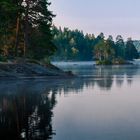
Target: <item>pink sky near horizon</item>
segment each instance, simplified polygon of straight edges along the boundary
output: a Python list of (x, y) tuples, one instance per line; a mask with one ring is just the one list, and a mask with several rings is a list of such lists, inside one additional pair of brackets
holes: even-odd
[(132, 37), (133, 39), (140, 40), (140, 9), (139, 11), (140, 0), (120, 0), (114, 1), (116, 0), (82, 0), (54, 0), (50, 2), (52, 3), (52, 4), (50, 8), (53, 12), (53, 13), (57, 15), (54, 19), (54, 23), (56, 26), (67, 27), (71, 29), (76, 29), (83, 30), (84, 33), (93, 33), (96, 37), (99, 33), (103, 32), (107, 38), (108, 35), (113, 35), (114, 39), (117, 35), (122, 35), (126, 41), (127, 37)]

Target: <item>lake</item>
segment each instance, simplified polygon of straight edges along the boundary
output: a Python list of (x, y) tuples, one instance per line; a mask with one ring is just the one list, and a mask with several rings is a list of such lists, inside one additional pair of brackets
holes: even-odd
[(71, 71), (78, 76), (74, 78), (64, 79), (39, 79), (19, 81), (0, 81), (0, 138), (7, 140), (16, 140), (20, 139), (27, 140), (102, 140), (138, 140), (140, 137), (140, 109), (139, 111), (140, 103), (140, 65), (107, 66), (96, 66), (94, 62), (58, 62), (53, 63), (62, 69)]

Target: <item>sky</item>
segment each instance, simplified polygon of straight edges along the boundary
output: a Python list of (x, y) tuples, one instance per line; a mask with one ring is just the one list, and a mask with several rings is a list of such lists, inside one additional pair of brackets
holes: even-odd
[(96, 36), (102, 32), (104, 33), (106, 37), (109, 35), (113, 35), (114, 39), (118, 35), (122, 35), (125, 40), (129, 37), (132, 37), (133, 39), (140, 40), (140, 0), (50, 0), (51, 4), (50, 9), (56, 16), (54, 19), (54, 23), (56, 26), (67, 27), (71, 29), (76, 29), (83, 30), (84, 33), (92, 33)]

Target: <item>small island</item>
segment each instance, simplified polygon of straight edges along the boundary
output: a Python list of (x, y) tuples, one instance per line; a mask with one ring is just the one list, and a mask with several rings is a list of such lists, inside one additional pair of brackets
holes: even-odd
[(95, 47), (95, 56), (97, 61), (96, 62), (97, 65), (118, 65), (129, 64), (133, 64), (129, 61), (133, 61), (131, 60), (139, 58), (139, 54), (134, 44), (132, 39), (130, 38), (128, 38), (127, 42), (124, 42), (122, 37), (117, 35), (116, 42), (114, 42), (112, 36), (109, 36), (107, 40), (104, 40), (103, 35), (100, 35), (101, 40)]
[(79, 31), (78, 29), (74, 30), (70, 30), (69, 28), (58, 28), (54, 26), (53, 27), (53, 35), (54, 33), (53, 41), (57, 49), (52, 58), (55, 61), (96, 61), (97, 66), (98, 65), (117, 65), (130, 64), (130, 63), (133, 59), (137, 59), (139, 58), (140, 50), (140, 42), (135, 40), (131, 40), (133, 39), (129, 37), (126, 42), (121, 35), (117, 35), (115, 42), (112, 35), (109, 35), (107, 39), (104, 34), (105, 33), (100, 33), (97, 37), (93, 34), (84, 34), (83, 31)]

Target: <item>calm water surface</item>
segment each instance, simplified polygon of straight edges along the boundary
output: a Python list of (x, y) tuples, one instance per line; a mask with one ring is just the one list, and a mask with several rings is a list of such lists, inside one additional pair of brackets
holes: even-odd
[(71, 79), (51, 79), (45, 80), (45, 79), (21, 81), (1, 81), (0, 86), (0, 137), (3, 137), (8, 140), (12, 139), (17, 140), (17, 139), (30, 140), (49, 140), (47, 139), (56, 140), (138, 140), (140, 137), (140, 72), (140, 66), (96, 66), (91, 62), (77, 63), (70, 62), (68, 63), (56, 63), (54, 64), (65, 70), (72, 70), (79, 77)]

